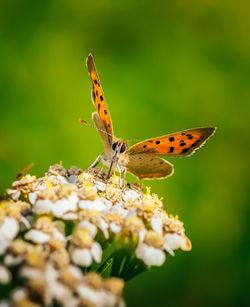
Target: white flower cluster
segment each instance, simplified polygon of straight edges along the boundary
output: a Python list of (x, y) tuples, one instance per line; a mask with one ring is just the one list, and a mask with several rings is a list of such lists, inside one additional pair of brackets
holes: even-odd
[(0, 283), (8, 283), (11, 279), (11, 272), (13, 267), (20, 266), (19, 277), (27, 280), (26, 287), (14, 291), (12, 297), (15, 306), (24, 306), (24, 302), (28, 301), (30, 292), (36, 294), (44, 304), (51, 304), (55, 301), (64, 306), (120, 306), (124, 304), (122, 298), (123, 280), (116, 278), (103, 279), (96, 273), (82, 273), (88, 268), (103, 261), (103, 249), (113, 244), (116, 250), (127, 249), (135, 258), (146, 266), (159, 266), (163, 264), (167, 254), (174, 255), (174, 249), (191, 250), (191, 243), (185, 235), (183, 225), (177, 217), (169, 216), (163, 208), (162, 202), (156, 194), (151, 194), (149, 189), (144, 193), (143, 186), (137, 183), (130, 183), (121, 188), (119, 184), (119, 179), (115, 176), (106, 181), (106, 171), (101, 172), (97, 169), (90, 172), (84, 172), (80, 169), (73, 167), (67, 171), (62, 165), (56, 164), (50, 168), (43, 178), (26, 175), (19, 181), (14, 182), (12, 188), (7, 191), (8, 199), (0, 202), (0, 252), (3, 256), (3, 262), (0, 266)]

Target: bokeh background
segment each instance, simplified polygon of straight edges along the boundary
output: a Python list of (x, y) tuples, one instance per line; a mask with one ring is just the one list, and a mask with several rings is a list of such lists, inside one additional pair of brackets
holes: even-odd
[[(102, 152), (102, 144), (96, 131), (79, 123), (79, 116), (90, 121), (94, 109), (90, 96), (91, 85), (85, 64), (85, 59), (89, 52), (93, 53), (111, 114), (116, 136), (126, 139), (143, 139), (195, 127), (210, 125), (219, 127), (216, 133), (193, 157), (168, 159), (175, 165), (175, 175), (167, 180), (145, 182), (156, 193), (163, 197), (169, 213), (178, 214), (185, 223), (186, 232), (193, 242), (193, 252), (177, 252), (175, 257), (169, 257), (163, 267), (154, 269), (137, 277), (126, 285), (125, 296), (128, 306), (223, 306), (247, 306), (249, 293), (250, 253), (249, 249), (250, 215), (247, 190), (249, 162), (249, 145), (248, 134), (250, 91), (250, 1), (213, 0), (169, 1), (114, 1), (108, 0), (93, 1), (32, 0), (14, 1), (1, 0), (0, 6), (0, 189), (3, 193), (21, 169), (33, 161), (35, 165), (31, 172), (38, 175), (43, 175), (48, 166), (62, 160), (65, 167), (75, 165), (84, 169)], [(136, 180), (131, 175), (127, 180)]]

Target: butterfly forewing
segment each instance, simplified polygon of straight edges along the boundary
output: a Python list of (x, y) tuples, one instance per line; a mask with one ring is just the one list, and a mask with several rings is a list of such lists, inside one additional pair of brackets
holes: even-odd
[(190, 129), (175, 133), (159, 137), (146, 140), (141, 142), (134, 145), (128, 149), (127, 154), (133, 155), (139, 153), (146, 153), (154, 155), (177, 156), (190, 156), (197, 149), (202, 146), (209, 137), (214, 134), (215, 128), (213, 127), (205, 127), (199, 128)]
[(92, 92), (92, 97), (94, 104), (103, 123), (104, 128), (107, 133), (107, 138), (110, 145), (112, 145), (113, 141), (113, 130), (111, 118), (104, 96), (100, 81), (97, 72), (92, 54), (89, 54), (89, 55), (86, 62), (90, 77), (93, 85)]

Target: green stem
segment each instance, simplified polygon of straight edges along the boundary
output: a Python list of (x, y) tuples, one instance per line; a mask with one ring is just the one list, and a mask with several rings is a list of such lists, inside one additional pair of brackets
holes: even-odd
[(120, 272), (119, 277), (127, 281), (142, 273), (147, 270), (147, 266), (140, 260), (135, 257), (135, 255), (131, 255), (130, 259), (126, 263), (124, 266), (122, 271)]
[(113, 261), (114, 251), (104, 262), (97, 270), (98, 273), (103, 276), (105, 272), (106, 272), (108, 268), (110, 268), (113, 263)]

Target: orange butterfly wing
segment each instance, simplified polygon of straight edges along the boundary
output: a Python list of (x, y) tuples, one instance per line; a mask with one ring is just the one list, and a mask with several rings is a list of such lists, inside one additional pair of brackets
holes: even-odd
[(92, 97), (94, 104), (103, 123), (105, 130), (108, 134), (108, 141), (111, 146), (113, 142), (113, 130), (111, 118), (106, 102), (104, 98), (104, 95), (100, 82), (94, 62), (94, 60), (92, 54), (89, 54), (86, 62), (90, 77), (93, 85), (92, 92)]
[(174, 171), (173, 166), (171, 163), (163, 159), (150, 154), (137, 153), (133, 155), (127, 154), (126, 155), (126, 151), (119, 159), (119, 165), (127, 168), (127, 170), (136, 176), (140, 179), (151, 179), (155, 178), (162, 179), (172, 175)]
[(130, 147), (125, 153), (131, 155), (141, 153), (147, 153), (155, 155), (175, 156), (180, 157), (185, 156), (189, 156), (194, 153), (195, 150), (202, 146), (209, 137), (212, 136), (216, 129), (215, 127), (204, 127), (198, 128), (190, 129), (175, 133), (159, 137), (146, 140), (138, 143)]

